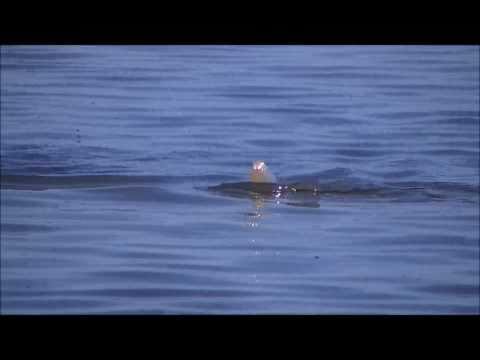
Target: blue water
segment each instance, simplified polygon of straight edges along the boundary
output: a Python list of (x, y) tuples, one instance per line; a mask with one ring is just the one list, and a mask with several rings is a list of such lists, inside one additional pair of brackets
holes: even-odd
[[(479, 314), (479, 46), (1, 46), (1, 313), (39, 313), (276, 314)], [(247, 181), (252, 160), (263, 159), (277, 176), (288, 181), (317, 182), (325, 192), (294, 198), (208, 191), (208, 187)]]

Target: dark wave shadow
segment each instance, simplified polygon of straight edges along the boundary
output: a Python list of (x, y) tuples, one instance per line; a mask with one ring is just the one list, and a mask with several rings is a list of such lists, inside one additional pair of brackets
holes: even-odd
[(208, 187), (207, 190), (226, 196), (238, 198), (248, 198), (255, 201), (270, 202), (282, 202), (288, 205), (306, 207), (318, 207), (322, 198), (334, 199), (335, 197), (348, 198), (358, 198), (383, 200), (412, 202), (425, 201), (442, 201), (450, 199), (455, 199), (470, 202), (475, 202), (479, 200), (479, 186), (458, 183), (436, 182), (418, 182), (412, 181), (386, 182), (378, 184), (372, 183), (356, 177), (351, 176), (349, 170), (338, 168), (330, 171), (300, 176), (292, 177), (279, 184), (243, 182), (223, 183), (219, 185)]
[(139, 176), (117, 175), (87, 175), (65, 176), (20, 175), (2, 175), (0, 177), (0, 186), (2, 189), (25, 190), (71, 189), (86, 188), (124, 187), (129, 186), (147, 185), (174, 184), (196, 181), (219, 181), (228, 179), (228, 176), (205, 175), (206, 176)]

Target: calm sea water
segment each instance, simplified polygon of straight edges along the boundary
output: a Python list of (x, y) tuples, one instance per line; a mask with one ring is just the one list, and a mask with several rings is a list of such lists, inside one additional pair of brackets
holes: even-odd
[[(292, 314), (410, 314), (479, 313), (479, 47), (427, 46), (1, 46), (1, 313), (25, 313)], [(247, 181), (252, 160), (264, 159), (275, 174), (286, 179), (311, 180), (341, 190), (296, 202), (265, 196), (233, 196), (227, 193), (207, 191), (207, 187), (230, 182)]]

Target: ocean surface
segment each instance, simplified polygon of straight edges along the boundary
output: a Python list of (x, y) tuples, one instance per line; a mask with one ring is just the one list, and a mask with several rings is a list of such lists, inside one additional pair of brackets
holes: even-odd
[[(479, 314), (479, 46), (1, 46), (1, 314)], [(283, 183), (317, 184), (319, 191), (284, 195), (226, 190), (232, 183), (248, 182), (253, 160), (264, 160)]]

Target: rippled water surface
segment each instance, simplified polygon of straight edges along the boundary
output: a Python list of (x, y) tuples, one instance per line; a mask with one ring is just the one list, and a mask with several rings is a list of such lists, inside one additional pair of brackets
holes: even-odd
[[(423, 46), (1, 46), (1, 313), (21, 313), (296, 314), (354, 314), (479, 313), (479, 47)], [(263, 159), (284, 183), (318, 183), (319, 193), (297, 193), (284, 196), (234, 188), (228, 184), (247, 182), (252, 160)]]

